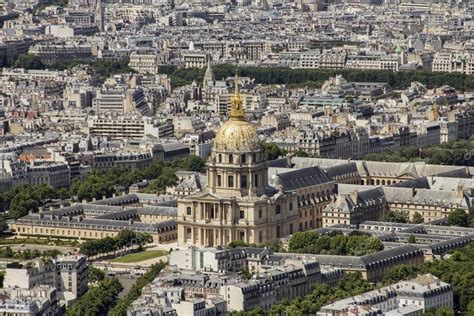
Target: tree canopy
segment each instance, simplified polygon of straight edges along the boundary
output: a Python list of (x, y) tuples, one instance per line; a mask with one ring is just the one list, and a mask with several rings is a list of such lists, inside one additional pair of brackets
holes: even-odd
[(289, 252), (336, 255), (348, 255), (361, 256), (385, 249), (382, 243), (378, 238), (366, 235), (349, 235), (337, 234), (329, 236), (320, 235), (311, 231), (306, 232), (298, 232), (294, 234), (289, 241)]
[(45, 69), (45, 65), (43, 63), (40, 58), (35, 55), (31, 54), (20, 54), (16, 59), (13, 65), (14, 68), (36, 69), (38, 70)]
[(451, 212), (448, 216), (447, 221), (448, 225), (453, 226), (468, 227), (469, 225), (470, 220), (470, 216), (465, 210), (461, 209), (455, 209), (455, 210)]
[(389, 211), (381, 216), (379, 219), (380, 221), (387, 222), (406, 223), (410, 222), (409, 221), (409, 217), (408, 212), (396, 211)]
[(115, 276), (114, 278), (106, 278), (100, 282), (99, 282), (97, 286), (90, 287), (88, 291), (67, 309), (66, 315), (71, 316), (98, 315), (107, 315), (108, 311), (114, 307), (118, 300), (118, 296), (123, 289), (123, 287)]
[[(236, 71), (242, 76), (254, 78), (256, 83), (263, 84), (285, 84), (291, 87), (303, 87), (320, 88), (326, 80), (339, 74), (349, 81), (376, 82), (384, 82), (393, 88), (398, 89), (403, 89), (408, 88), (412, 81), (417, 81), (428, 86), (429, 89), (437, 86), (448, 85), (460, 90), (469, 90), (474, 88), (474, 76), (455, 73), (432, 72), (423, 70), (394, 72), (387, 70), (366, 70), (344, 69), (295, 69), (284, 67), (237, 67), (233, 65), (217, 65), (212, 68), (216, 78), (224, 78), (235, 75)], [(159, 73), (168, 74), (176, 86), (191, 84), (193, 80), (202, 81), (205, 73), (205, 68), (182, 68), (174, 66), (161, 66), (158, 70)]]
[(265, 159), (268, 160), (273, 160), (285, 155), (286, 155), (287, 152), (284, 150), (280, 148), (274, 143), (264, 143), (263, 146)]
[(364, 160), (395, 162), (409, 162), (422, 161), (431, 164), (470, 166), (474, 166), (474, 156), (471, 154), (474, 150), (474, 136), (472, 136), (467, 140), (463, 139), (452, 141), (438, 145), (433, 145), (421, 148), (421, 150), (416, 147), (409, 147), (401, 148), (395, 151), (388, 150), (381, 153), (374, 153), (366, 155)]
[(146, 233), (134, 232), (130, 230), (122, 230), (114, 237), (107, 237), (100, 239), (94, 239), (86, 240), (80, 247), (79, 252), (84, 255), (91, 257), (116, 251), (125, 248), (132, 246), (141, 246), (145, 244), (154, 241), (151, 235)]

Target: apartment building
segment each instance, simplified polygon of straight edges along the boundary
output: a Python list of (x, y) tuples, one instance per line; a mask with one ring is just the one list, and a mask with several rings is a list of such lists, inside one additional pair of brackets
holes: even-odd
[(11, 264), (7, 265), (5, 278), (4, 287), (9, 288), (13, 288), (32, 289), (39, 285), (48, 286), (56, 289), (57, 296), (61, 302), (69, 303), (75, 300), (84, 294), (88, 288), (88, 266), (85, 257), (79, 256), (60, 256), (50, 261), (46, 261), (42, 259), (36, 259), (30, 262), (23, 264)]
[(103, 88), (96, 91), (96, 96), (93, 100), (93, 108), (97, 114), (112, 114), (121, 115), (133, 112), (138, 112), (142, 115), (146, 116), (150, 116), (152, 112), (148, 104), (143, 91), (141, 88), (130, 88), (120, 85), (116, 85), (114, 86), (104, 86)]
[(158, 66), (166, 64), (168, 60), (165, 54), (161, 54), (157, 51), (145, 49), (146, 50), (137, 50), (131, 53), (129, 59), (129, 67), (133, 69), (139, 73), (146, 74), (154, 74), (158, 72)]
[(131, 116), (116, 116), (118, 117), (99, 115), (101, 116), (93, 116), (88, 118), (88, 127), (90, 136), (97, 136), (106, 137), (110, 139), (138, 138), (142, 138), (148, 135), (158, 138), (168, 138), (174, 136), (174, 125), (170, 123), (163, 123), (155, 119), (149, 117)]
[(350, 313), (354, 314), (363, 313), (368, 311), (372, 314), (397, 315), (420, 315), (427, 311), (443, 307), (452, 308), (453, 304), (453, 295), (451, 286), (447, 283), (441, 281), (431, 274), (425, 274), (408, 281), (401, 281), (386, 287), (334, 302), (324, 306), (318, 311), (317, 316), (341, 316)]

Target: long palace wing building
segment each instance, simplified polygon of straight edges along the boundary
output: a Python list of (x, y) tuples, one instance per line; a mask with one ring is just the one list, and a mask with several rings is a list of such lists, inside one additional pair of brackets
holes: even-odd
[(277, 239), (293, 233), (298, 230), (299, 220), (297, 206), (297, 198), (295, 194), (276, 189), (268, 185), (268, 167), (264, 156), (263, 147), (257, 134), (256, 128), (250, 123), (244, 120), (243, 102), (239, 93), (237, 78), (235, 85), (235, 93), (232, 97), (229, 119), (220, 129), (217, 134), (208, 164), (208, 189), (202, 193), (183, 198), (178, 201), (178, 244), (183, 245), (210, 246), (225, 245), (233, 241), (239, 240), (249, 243), (259, 244)]

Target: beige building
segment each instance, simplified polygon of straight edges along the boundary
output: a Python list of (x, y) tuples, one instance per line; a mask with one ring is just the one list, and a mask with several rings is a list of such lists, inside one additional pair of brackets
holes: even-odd
[(60, 300), (66, 303), (73, 301), (83, 295), (88, 290), (88, 268), (86, 258), (81, 256), (68, 256), (64, 257), (59, 257), (50, 261), (39, 259), (23, 264), (15, 264), (7, 265), (5, 281), (4, 287), (9, 288), (31, 289), (41, 285), (47, 285), (56, 288), (57, 295)]
[(268, 183), (268, 168), (264, 157), (263, 148), (254, 126), (244, 120), (243, 101), (237, 89), (231, 101), (230, 119), (220, 129), (217, 134), (208, 164), (208, 186), (206, 191), (193, 195), (178, 200), (178, 244), (183, 245), (214, 246), (225, 245), (233, 241), (239, 240), (249, 243), (255, 243), (259, 244), (275, 240), (297, 231), (299, 222), (296, 195), (269, 188)]

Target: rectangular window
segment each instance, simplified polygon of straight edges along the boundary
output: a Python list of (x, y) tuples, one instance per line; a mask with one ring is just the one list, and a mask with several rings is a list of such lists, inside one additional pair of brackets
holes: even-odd
[(293, 209), (293, 204), (290, 202), (289, 206), (289, 210), (292, 211)]
[(263, 210), (259, 209), (258, 214), (259, 214), (259, 218), (262, 218), (262, 211)]
[(222, 186), (222, 177), (223, 176), (219, 175), (217, 177), (217, 186), (220, 187)]
[(246, 175), (242, 175), (241, 178), (241, 188), (247, 188), (247, 177)]
[(192, 208), (191, 207), (187, 207), (187, 215), (191, 215), (192, 213)]
[(239, 238), (241, 241), (245, 241), (245, 232), (244, 231), (240, 231), (239, 234)]
[(254, 186), (257, 187), (259, 186), (258, 181), (258, 174), (255, 174), (254, 179)]
[(187, 228), (186, 231), (186, 239), (191, 239), (192, 235), (192, 230), (191, 228)]
[(281, 225), (277, 225), (276, 230), (276, 234), (277, 238), (280, 238), (281, 237), (280, 226)]
[(240, 210), (240, 215), (239, 213), (240, 219), (244, 219), (245, 217), (245, 211), (244, 210)]
[(228, 176), (228, 187), (233, 188), (234, 186), (234, 180), (233, 176)]

